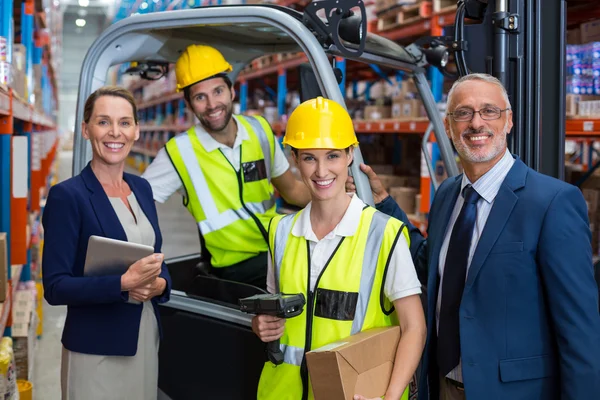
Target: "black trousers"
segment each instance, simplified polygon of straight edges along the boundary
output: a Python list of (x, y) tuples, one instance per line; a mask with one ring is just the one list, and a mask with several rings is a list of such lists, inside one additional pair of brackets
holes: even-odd
[(210, 270), (211, 274), (221, 279), (239, 282), (255, 286), (260, 288), (266, 290), (267, 260), (267, 252), (263, 252), (256, 256), (231, 266), (217, 268), (211, 267)]

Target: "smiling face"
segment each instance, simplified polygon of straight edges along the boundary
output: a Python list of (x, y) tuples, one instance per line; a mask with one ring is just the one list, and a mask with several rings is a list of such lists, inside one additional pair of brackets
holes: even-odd
[(312, 200), (321, 201), (335, 199), (345, 195), (345, 185), (348, 174), (348, 168), (352, 161), (353, 157), (353, 147), (347, 150), (328, 149), (299, 149), (293, 153), (298, 168), (301, 174), (302, 179), (310, 191)]
[(208, 133), (218, 133), (224, 131), (232, 119), (233, 109), (233, 100), (235, 97), (235, 91), (229, 88), (223, 78), (215, 78), (199, 82), (190, 87), (190, 96), (189, 105)]
[(90, 140), (92, 147), (94, 160), (95, 159), (107, 165), (117, 165), (123, 163), (128, 155), (134, 142), (139, 138), (139, 127), (135, 122), (133, 106), (123, 98), (115, 96), (104, 95), (99, 97), (95, 100), (91, 114), (88, 122), (82, 122), (82, 133), (84, 138)]
[[(463, 164), (487, 164), (494, 165), (503, 155), (507, 147), (506, 137), (512, 128), (512, 112), (509, 110), (500, 112), (500, 118), (493, 120), (484, 120), (479, 113), (474, 113), (471, 121), (456, 122), (452, 116), (446, 116), (445, 123), (447, 133), (453, 142)], [(503, 96), (502, 89), (495, 84), (479, 80), (461, 82), (455, 89), (448, 110), (456, 114), (467, 111), (476, 111), (483, 110), (483, 114), (491, 115), (498, 110), (504, 110), (510, 107)]]

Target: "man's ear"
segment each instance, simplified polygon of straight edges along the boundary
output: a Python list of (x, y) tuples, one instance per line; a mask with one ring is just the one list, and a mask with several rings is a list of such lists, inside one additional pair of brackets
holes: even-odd
[(513, 115), (512, 110), (508, 110), (507, 113), (508, 114), (507, 117), (508, 118), (507, 123), (507, 128), (505, 133), (508, 135), (511, 131), (513, 127)]
[(231, 92), (231, 100), (234, 101), (236, 96), (236, 93), (234, 87), (233, 89), (233, 85), (230, 90)]
[(446, 131), (447, 137), (451, 139), (451, 132), (450, 123), (451, 123), (449, 118), (447, 114), (444, 118), (444, 126)]

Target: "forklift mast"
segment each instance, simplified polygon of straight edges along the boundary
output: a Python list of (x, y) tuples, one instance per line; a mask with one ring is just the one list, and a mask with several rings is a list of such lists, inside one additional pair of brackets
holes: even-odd
[[(508, 138), (510, 151), (517, 155), (530, 167), (549, 176), (564, 180), (565, 106), (565, 78), (566, 58), (565, 54), (566, 0), (460, 0), (457, 12), (457, 24), (448, 30), (448, 34), (453, 35), (466, 43), (467, 50), (463, 53), (468, 72), (483, 72), (497, 77), (507, 88), (513, 111), (513, 129)], [(472, 21), (479, 21), (479, 23), (464, 25), (460, 19), (462, 15)]]

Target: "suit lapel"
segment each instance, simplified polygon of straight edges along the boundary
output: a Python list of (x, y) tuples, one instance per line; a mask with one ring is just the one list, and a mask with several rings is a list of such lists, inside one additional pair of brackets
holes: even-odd
[(525, 184), (527, 169), (526, 165), (517, 159), (502, 184), (497, 195), (476, 248), (469, 269), (465, 289), (467, 292), (471, 287), (495, 243), (503, 230), (519, 197), (515, 193), (516, 190), (522, 188)]
[(105, 237), (126, 241), (127, 239), (125, 232), (104, 190), (92, 170), (89, 163), (84, 169), (81, 174), (86, 186), (90, 192), (90, 201), (95, 214)]
[(154, 230), (156, 239), (155, 243), (157, 245), (159, 236), (158, 226), (158, 222), (155, 218), (152, 207), (152, 203), (153, 199), (142, 192), (142, 189), (136, 185), (134, 179), (131, 179), (131, 174), (124, 173), (124, 179), (127, 183), (135, 195), (137, 201), (142, 211), (146, 216), (151, 224)]

